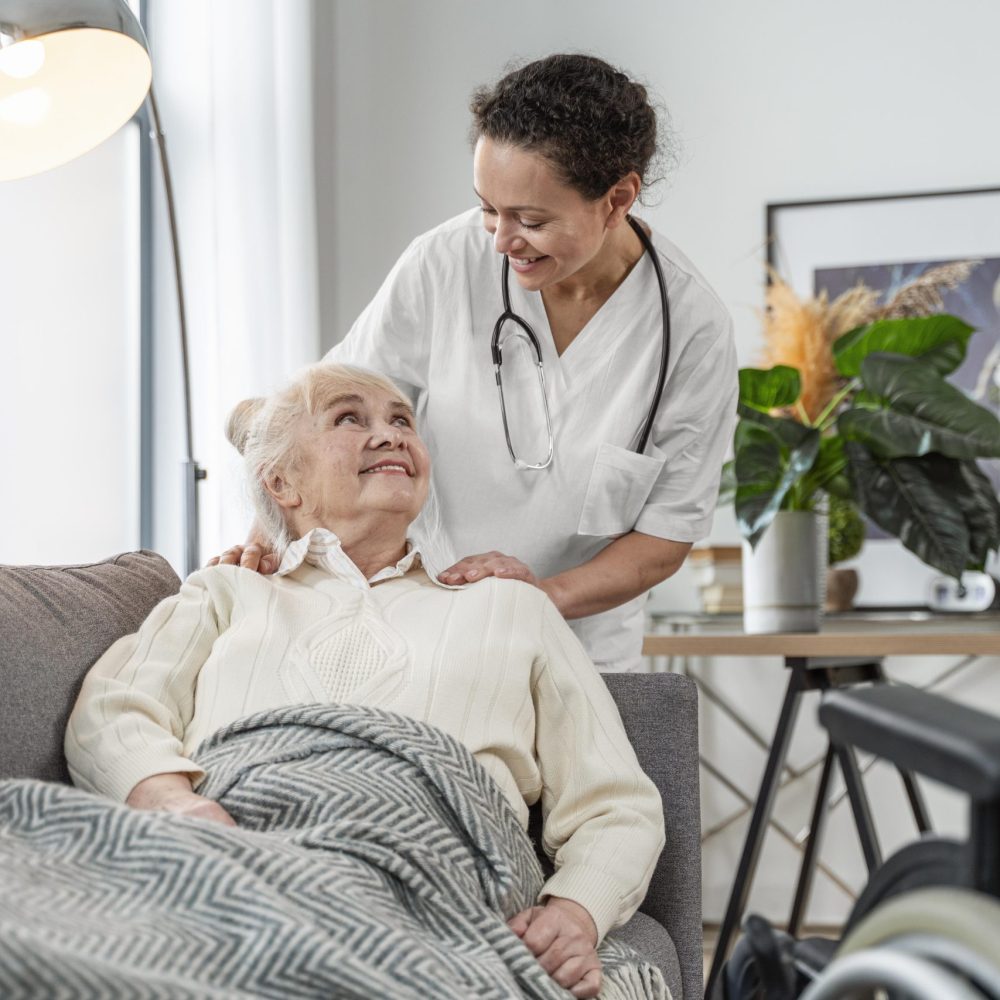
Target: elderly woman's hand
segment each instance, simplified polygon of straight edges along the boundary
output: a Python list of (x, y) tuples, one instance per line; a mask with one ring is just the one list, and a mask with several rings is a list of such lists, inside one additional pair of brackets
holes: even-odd
[(266, 575), (274, 574), (280, 563), (278, 556), (261, 545), (256, 543), (250, 543), (246, 545), (235, 545), (226, 550), (219, 556), (211, 558), (206, 565), (213, 566), (217, 564), (230, 565), (236, 565)]
[(438, 579), (443, 583), (450, 585), (457, 585), (474, 582), (492, 576), (500, 578), (520, 580), (539, 587), (539, 580), (527, 565), (515, 558), (496, 551), (466, 557), (439, 574)]
[(126, 804), (136, 809), (169, 812), (194, 818), (203, 819), (229, 826), (237, 825), (231, 816), (216, 802), (193, 792), (189, 778), (183, 773), (157, 774), (141, 781), (133, 788), (126, 800)]
[(581, 1000), (596, 997), (600, 991), (602, 979), (600, 961), (596, 953), (597, 929), (593, 919), (585, 908), (572, 900), (551, 896), (544, 906), (532, 907), (517, 914), (508, 921), (508, 925), (521, 939), (555, 981)]
[(221, 554), (208, 560), (206, 566), (213, 566), (217, 564), (236, 565), (266, 575), (275, 573), (280, 564), (280, 557), (271, 550), (269, 541), (259, 521), (255, 520), (246, 542), (242, 545), (234, 545)]

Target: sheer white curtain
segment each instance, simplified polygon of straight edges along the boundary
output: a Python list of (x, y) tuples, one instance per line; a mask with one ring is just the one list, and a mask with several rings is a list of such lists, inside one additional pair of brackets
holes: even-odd
[[(313, 0), (150, 0), (148, 18), (156, 87), (173, 173), (188, 310), (194, 422), (194, 455), (210, 476), (201, 489), (201, 560), (242, 539), (249, 522), (240, 482), (238, 457), (222, 435), (226, 414), (239, 399), (271, 390), (298, 367), (318, 360), (320, 352), (314, 162), (312, 50)], [(158, 191), (155, 230), (155, 335), (156, 339), (154, 545), (180, 569), (183, 553), (180, 461), (183, 451), (180, 368), (173, 275), (166, 220)]]
[(95, 561), (137, 546), (139, 539), (139, 354), (140, 332), (139, 213), (139, 135), (136, 125), (128, 125), (88, 154), (43, 174), (0, 184), (0, 371), (0, 463), (4, 484), (0, 497), (0, 563), (67, 563)]

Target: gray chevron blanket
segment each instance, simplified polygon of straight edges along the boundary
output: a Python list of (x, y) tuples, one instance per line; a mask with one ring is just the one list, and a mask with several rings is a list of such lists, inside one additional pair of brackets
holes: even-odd
[[(555, 984), (506, 925), (504, 919), (532, 904), (543, 879), (529, 841), (499, 789), (463, 746), (436, 728), (375, 709), (352, 706), (302, 706), (262, 713), (231, 725), (202, 744), (197, 759), (208, 775), (199, 791), (220, 802), (239, 824), (236, 828), (167, 814), (137, 811), (68, 787), (28, 780), (0, 781), (0, 998), (76, 998), (350, 998), (354, 1000), (460, 1000), (519, 997), (564, 1000), (570, 995)], [(660, 974), (619, 943), (602, 945), (605, 978), (601, 997), (662, 1000), (668, 995)]]

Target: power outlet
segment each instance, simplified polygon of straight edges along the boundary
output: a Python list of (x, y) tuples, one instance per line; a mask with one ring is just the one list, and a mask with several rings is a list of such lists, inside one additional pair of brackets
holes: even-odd
[(993, 577), (983, 572), (968, 571), (962, 574), (961, 582), (951, 577), (939, 576), (932, 578), (929, 586), (928, 603), (933, 610), (947, 612), (983, 612), (1000, 606), (1000, 588)]

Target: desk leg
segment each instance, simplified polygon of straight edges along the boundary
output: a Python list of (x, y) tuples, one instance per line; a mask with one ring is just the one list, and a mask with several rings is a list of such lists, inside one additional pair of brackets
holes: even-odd
[(728, 953), (730, 943), (742, 917), (758, 862), (767, 823), (771, 814), (800, 702), (800, 695), (806, 688), (806, 668), (792, 667), (783, 703), (740, 859), (735, 881), (727, 904), (706, 987), (706, 998), (711, 998)]
[(853, 748), (849, 746), (837, 746), (835, 750), (838, 758), (850, 801), (859, 838), (869, 874), (873, 873), (882, 863), (882, 857), (868, 799)]
[(816, 867), (816, 857), (819, 847), (824, 824), (828, 813), (829, 788), (835, 753), (833, 745), (828, 746), (816, 792), (808, 836), (803, 856), (795, 896), (787, 931), (793, 938), (798, 936), (811, 893)]

